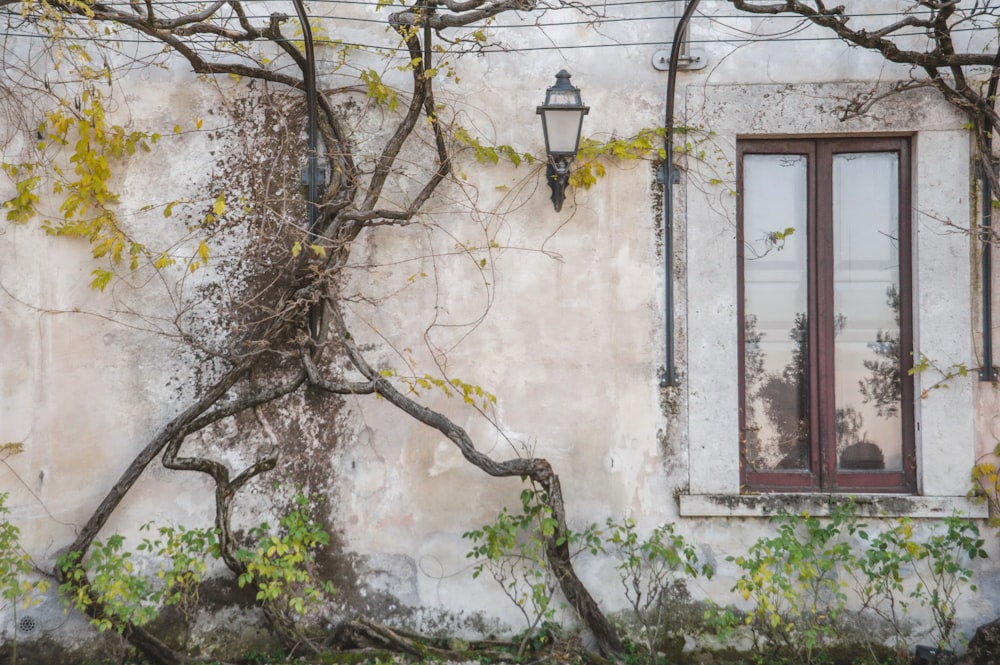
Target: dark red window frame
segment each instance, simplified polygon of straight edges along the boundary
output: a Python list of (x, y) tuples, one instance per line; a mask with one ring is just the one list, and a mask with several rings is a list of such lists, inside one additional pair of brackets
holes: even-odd
[[(740, 433), (741, 485), (744, 491), (757, 492), (877, 492), (914, 493), (916, 489), (916, 470), (913, 380), (909, 373), (912, 363), (912, 260), (911, 147), (909, 137), (816, 137), (797, 139), (748, 138), (739, 140), (737, 146), (737, 188), (742, 195), (744, 155), (771, 154), (805, 155), (808, 160), (808, 248), (809, 422), (810, 457), (808, 470), (753, 469), (747, 464), (744, 374), (745, 370), (744, 249), (742, 196), (738, 198), (737, 238), (739, 250), (738, 302), (739, 312)], [(896, 152), (898, 157), (900, 373), (901, 385), (900, 421), (902, 428), (902, 462), (900, 470), (874, 471), (838, 469), (835, 430), (833, 335), (835, 314), (833, 300), (832, 156), (837, 153), (859, 153), (863, 152)]]

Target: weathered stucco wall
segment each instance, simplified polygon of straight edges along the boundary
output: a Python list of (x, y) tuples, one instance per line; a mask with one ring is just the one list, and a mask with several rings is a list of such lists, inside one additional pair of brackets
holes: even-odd
[[(945, 362), (975, 364), (973, 266), (968, 236), (943, 230), (940, 219), (967, 226), (972, 215), (969, 139), (960, 116), (928, 90), (895, 96), (865, 117), (840, 121), (837, 105), (873, 82), (899, 74), (874, 56), (826, 42), (734, 44), (706, 42), (707, 69), (679, 74), (679, 121), (695, 128), (706, 159), (687, 159), (677, 192), (676, 253), (669, 261), (679, 297), (674, 315), (680, 387), (660, 388), (664, 340), (662, 198), (651, 161), (608, 162), (608, 174), (589, 189), (573, 189), (561, 214), (552, 210), (541, 164), (482, 166), (465, 150), (456, 165), (469, 188), (446, 187), (430, 206), (425, 225), (370, 231), (352, 247), (354, 269), (345, 278), (349, 318), (380, 369), (457, 377), (496, 394), (497, 403), (483, 412), (435, 389), (419, 390), (420, 400), (449, 414), (486, 451), (500, 458), (530, 453), (549, 459), (562, 478), (571, 527), (631, 516), (645, 531), (671, 520), (720, 571), (693, 594), (729, 601), (736, 568), (725, 561), (767, 531), (768, 500), (739, 496), (734, 140), (745, 135), (907, 134), (914, 140), (915, 328), (919, 352)], [(24, 442), (24, 453), (4, 459), (0, 483), (29, 553), (47, 570), (137, 451), (220, 370), (169, 334), (181, 292), (142, 273), (99, 294), (86, 288), (93, 262), (84, 244), (46, 236), (34, 227), (0, 228), (0, 442)], [(326, 497), (321, 513), (336, 540), (323, 562), (342, 590), (331, 620), (362, 613), (467, 635), (518, 630), (520, 614), (486, 578), (473, 581), (463, 533), (492, 519), (502, 506), (517, 507), (520, 482), (490, 478), (471, 467), (449, 441), (372, 396), (356, 396), (319, 408), (307, 396), (265, 416), (284, 443), (277, 475), (287, 489), (298, 483)], [(184, 197), (212, 200), (217, 173), (234, 175), (248, 193), (262, 169), (301, 147), (299, 108), (280, 92), (261, 102), (242, 83), (199, 84), (178, 73), (136, 74), (116, 96), (120, 121), (165, 132), (154, 153), (129, 159), (120, 178), (123, 211)], [(584, 133), (601, 141), (663, 124), (666, 74), (652, 68), (650, 47), (618, 47), (471, 56), (457, 61), (461, 84), (445, 86), (438, 100), (486, 141), (541, 155), (543, 142), (534, 111), (556, 71), (567, 68), (590, 106)], [(993, 446), (996, 392), (966, 377), (918, 404), (919, 495), (879, 504), (893, 514), (935, 517), (957, 510), (984, 515), (964, 499), (976, 450)], [(137, 542), (144, 522), (208, 525), (212, 489), (202, 478), (164, 470), (154, 462), (107, 527)], [(237, 469), (270, 444), (259, 422), (221, 426), (191, 445), (214, 451)], [(981, 591), (965, 598), (960, 617), (965, 630), (1000, 611), (1000, 589), (993, 561), (983, 565)], [(32, 611), (41, 634), (82, 640), (91, 633), (50, 594)], [(606, 611), (625, 607), (609, 557), (579, 561), (585, 579)], [(272, 491), (264, 480), (240, 499), (245, 526), (273, 517)], [(615, 38), (626, 44), (668, 40), (669, 21), (631, 21)], [(170, 241), (184, 234), (160, 219), (136, 222), (138, 231)], [(227, 252), (251, 251), (258, 238), (235, 225)], [(584, 44), (592, 35), (585, 27), (563, 27), (552, 38)], [(207, 131), (170, 137), (170, 127), (204, 117)], [(296, 166), (292, 157), (280, 175), (283, 197), (295, 191)], [(209, 287), (221, 272), (188, 277), (185, 295)], [(822, 511), (823, 501), (791, 497), (784, 507)], [(692, 39), (708, 40), (712, 24), (695, 21)], [(359, 143), (380, 124), (370, 117), (358, 132)], [(727, 5), (708, 3), (706, 13), (733, 12)], [(776, 27), (746, 18), (748, 31)], [(211, 297), (196, 306), (212, 316)], [(514, 48), (528, 40), (510, 32)], [(224, 286), (253, 289), (251, 281)]]

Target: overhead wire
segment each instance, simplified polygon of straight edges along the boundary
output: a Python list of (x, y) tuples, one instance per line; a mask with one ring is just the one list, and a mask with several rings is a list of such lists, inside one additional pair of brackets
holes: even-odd
[[(597, 20), (603, 23), (654, 20), (673, 20), (677, 17), (672, 15), (654, 16), (608, 16), (602, 13), (598, 17), (567, 21), (550, 21), (543, 24), (548, 27), (556, 26), (589, 24)], [(388, 6), (366, 0), (310, 0), (310, 5), (352, 5), (373, 8), (379, 11), (386, 9), (409, 9), (405, 6)], [(703, 11), (698, 13), (699, 17), (711, 16), (715, 18), (745, 18), (749, 16), (756, 16), (771, 19), (803, 19), (801, 15), (791, 13), (762, 15), (745, 12), (726, 14), (710, 14)], [(593, 8), (605, 11), (609, 8), (643, 5), (658, 6), (680, 2), (684, 0), (628, 0), (623, 2), (607, 2)], [(847, 19), (862, 18), (898, 17), (908, 12), (861, 12), (855, 13), (845, 12), (835, 15)], [(487, 27), (497, 30), (514, 29), (535, 27), (535, 22), (518, 24), (490, 23), (476, 23), (469, 26), (478, 28)], [(581, 11), (578, 7), (566, 5), (537, 8), (538, 16), (558, 12), (570, 12), (577, 13)], [(161, 3), (160, 7), (183, 6), (188, 5), (202, 7), (203, 3), (199, 0), (176, 0), (166, 3)], [(100, 3), (108, 7), (119, 7), (131, 9), (132, 5), (126, 0)], [(368, 19), (355, 16), (345, 16), (337, 18), (354, 21), (382, 23), (380, 19)], [(249, 20), (269, 20), (272, 14), (246, 14)], [(995, 13), (986, 11), (978, 12), (977, 16), (988, 17), (1000, 16), (1000, 7)], [(309, 14), (309, 20), (317, 19), (332, 18), (323, 14)], [(225, 18), (235, 19), (235, 15), (231, 14)], [(83, 17), (71, 17), (86, 20), (90, 20)], [(721, 6), (730, 6), (724, 2)]]
[[(698, 17), (733, 33), (734, 37), (690, 38), (687, 43), (694, 45), (727, 44), (767, 41), (802, 42), (820, 42), (839, 41), (841, 37), (831, 34), (815, 34), (794, 37), (814, 25), (808, 18), (797, 14), (722, 14), (698, 12)], [(471, 29), (487, 29), (494, 35), (502, 35), (505, 31), (526, 28), (539, 28), (550, 29), (594, 24), (609, 25), (639, 21), (675, 21), (676, 17), (672, 16), (608, 17), (581, 19), (569, 21), (548, 21), (536, 20), (517, 23), (473, 24), (464, 27)], [(669, 40), (620, 41), (605, 35), (606, 43), (588, 43), (503, 46), (484, 46), (474, 49), (479, 53), (519, 53), (558, 50), (639, 47), (661, 47), (671, 45)], [(749, 17), (770, 22), (793, 20), (796, 24), (789, 28), (766, 33), (748, 30), (726, 23), (730, 19), (744, 19)], [(69, 39), (123, 44), (152, 42), (148, 37), (130, 37), (112, 34), (83, 36)], [(354, 41), (316, 38), (317, 45), (341, 46), (392, 51), (402, 49), (398, 47)], [(386, 24), (384, 19), (353, 16), (328, 16), (314, 13), (309, 20), (334, 19), (349, 23), (369, 23)], [(677, 2), (682, 0), (630, 0), (623, 2), (602, 3), (601, 8), (637, 5), (650, 5)], [(311, 0), (310, 4), (345, 4), (377, 7), (376, 3), (353, 0)], [(953, 34), (968, 33), (996, 29), (991, 25), (969, 25), (953, 29)], [(47, 38), (45, 34), (0, 30), (1, 37)], [(926, 30), (915, 29), (893, 33), (891, 38), (927, 37)], [(900, 13), (871, 13), (844, 16), (861, 18), (896, 17)], [(215, 34), (192, 35), (191, 39), (210, 45), (216, 38)], [(178, 6), (200, 4), (195, 0), (177, 0), (169, 4)], [(270, 20), (270, 15), (248, 15), (247, 20)], [(236, 21), (234, 14), (220, 17), (221, 21)], [(551, 11), (560, 11), (567, 8), (544, 9), (539, 18)], [(104, 4), (127, 6), (128, 2), (113, 2)], [(90, 21), (82, 17), (70, 17), (84, 21)]]
[[(633, 47), (658, 47), (669, 46), (672, 42), (664, 40), (651, 40), (647, 41), (611, 41), (607, 43), (599, 43), (528, 46), (485, 46), (476, 48), (475, 53), (489, 53), (493, 52), (514, 53), (570, 49), (591, 49)], [(843, 41), (839, 36), (833, 35), (798, 37), (787, 37), (783, 34), (794, 34), (813, 26), (807, 25), (800, 29), (794, 29), (781, 33), (769, 34), (751, 33), (746, 37), (699, 39), (692, 38), (686, 41), (690, 45), (735, 44), (775, 41), (790, 42), (820, 42)], [(109, 44), (141, 44), (156, 43), (151, 38), (145, 37), (128, 38), (119, 36), (97, 35), (93, 36), (63, 37), (63, 39), (80, 42), (93, 42)], [(314, 40), (317, 45), (354, 47), (375, 50), (393, 51), (398, 50), (405, 51), (405, 47), (382, 44), (373, 44), (344, 40), (318, 39)], [(48, 39), (47, 34), (10, 32), (0, 30), (0, 38)], [(892, 38), (927, 37), (925, 32), (895, 33)], [(215, 35), (202, 35), (202, 42), (213, 43)], [(984, 29), (970, 29), (965, 32), (976, 32)]]

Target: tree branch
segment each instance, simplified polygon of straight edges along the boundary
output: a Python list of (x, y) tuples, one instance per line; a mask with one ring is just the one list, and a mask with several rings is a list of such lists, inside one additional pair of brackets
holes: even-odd
[(616, 633), (585, 586), (578, 578), (573, 567), (568, 542), (565, 509), (560, 482), (548, 461), (540, 458), (519, 458), (497, 461), (479, 451), (466, 431), (444, 415), (420, 404), (399, 392), (387, 378), (383, 377), (368, 364), (347, 328), (337, 303), (330, 301), (329, 306), (333, 326), (344, 347), (345, 353), (358, 371), (375, 384), (375, 391), (390, 403), (420, 422), (438, 431), (454, 443), (466, 460), (490, 476), (499, 477), (529, 477), (545, 490), (545, 501), (558, 523), (552, 534), (546, 537), (546, 553), (563, 593), (596, 638), (599, 653), (607, 657), (620, 657), (623, 653), (623, 647)]

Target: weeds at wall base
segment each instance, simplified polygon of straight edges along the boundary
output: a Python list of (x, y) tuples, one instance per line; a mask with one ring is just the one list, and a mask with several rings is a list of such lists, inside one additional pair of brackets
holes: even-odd
[[(303, 658), (289, 658), (271, 650), (250, 650), (229, 656), (218, 654), (210, 658), (195, 658), (190, 662), (202, 665), (426, 665), (450, 663), (465, 665), (809, 665), (795, 658), (769, 657), (730, 647), (705, 648), (689, 637), (662, 643), (656, 658), (652, 658), (641, 643), (625, 641), (626, 653), (617, 664), (599, 657), (587, 651), (579, 634), (551, 626), (551, 637), (530, 647), (521, 658), (517, 656), (519, 641), (517, 635), (509, 639), (471, 642), (454, 638), (426, 636), (417, 640), (423, 650), (436, 652), (434, 656), (417, 656), (394, 649), (355, 645), (342, 651), (332, 650)], [(899, 659), (887, 646), (872, 650), (865, 644), (831, 645), (815, 654), (813, 663), (825, 665), (913, 665), (913, 658)], [(99, 657), (85, 658), (70, 656), (55, 647), (40, 660), (32, 648), (27, 651), (25, 661), (36, 665), (146, 665), (147, 661), (132, 651), (109, 657), (103, 654)], [(0, 663), (5, 654), (0, 646)]]
[[(628, 608), (617, 630), (630, 637), (624, 665), (908, 665), (914, 661), (914, 643), (931, 643), (938, 651), (961, 644), (954, 613), (964, 592), (974, 589), (972, 561), (986, 556), (976, 524), (954, 516), (919, 529), (908, 519), (881, 522), (875, 528), (862, 522), (849, 501), (829, 518), (784, 514), (774, 517), (774, 529), (730, 561), (742, 572), (725, 601), (743, 600), (739, 607), (692, 600), (686, 585), (715, 572), (699, 562), (696, 552), (670, 523), (642, 535), (634, 521), (608, 521), (603, 531), (594, 525), (565, 537), (577, 556), (605, 554), (616, 566)], [(580, 639), (554, 622), (551, 610), (554, 591), (541, 538), (545, 537), (549, 516), (534, 490), (525, 490), (521, 514), (502, 511), (496, 522), (466, 536), (474, 543), (469, 557), (481, 559), (483, 568), (525, 609), (525, 630), (509, 640), (484, 642), (472, 649), (467, 641), (426, 637), (360, 620), (361, 629), (384, 629), (398, 638), (394, 643), (339, 644), (310, 659), (294, 661), (257, 655), (225, 662), (268, 663), (374, 663), (393, 653), (393, 662), (426, 662), (429, 657), (450, 661), (493, 663), (583, 663), (601, 665), (606, 662), (583, 649)], [(172, 559), (157, 588), (161, 594), (177, 587), (168, 580), (199, 581), (204, 569), (184, 552), (210, 556), (215, 540), (208, 534), (171, 526), (143, 543), (138, 552)], [(89, 565), (93, 583), (101, 583), (104, 569), (134, 571), (128, 590), (144, 582), (118, 538), (94, 545)], [(140, 593), (113, 607), (133, 621), (148, 606)], [(913, 634), (908, 615), (918, 609), (934, 620), (930, 630)], [(309, 535), (307, 516), (293, 511), (281, 527)], [(276, 551), (287, 544), (264, 526), (256, 537)], [(194, 615), (180, 606), (183, 594), (168, 606), (181, 615), (186, 649), (188, 623)], [(34, 658), (33, 645), (25, 645), (25, 662), (44, 664), (83, 661)], [(127, 654), (112, 662), (137, 664), (143, 661)], [(15, 537), (6, 549), (10, 556), (19, 556)], [(10, 660), (10, 644), (0, 648), (0, 658)], [(307, 550), (321, 541), (311, 536), (303, 545)], [(193, 539), (178, 552), (173, 547)], [(849, 638), (852, 621), (858, 630)], [(197, 597), (197, 583), (188, 592)]]

